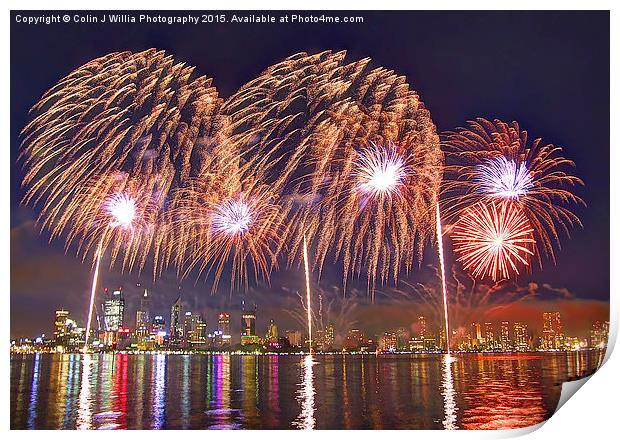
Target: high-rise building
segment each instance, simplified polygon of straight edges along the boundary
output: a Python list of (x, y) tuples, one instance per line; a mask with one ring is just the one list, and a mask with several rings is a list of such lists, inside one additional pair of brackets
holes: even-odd
[(125, 303), (122, 291), (123, 290), (119, 289), (113, 291), (112, 294), (107, 297), (104, 303), (104, 315), (105, 331), (110, 332), (117, 332), (124, 324), (124, 317)]
[(423, 316), (419, 316), (418, 319), (418, 334), (420, 339), (424, 339), (427, 335), (428, 331), (426, 322), (426, 318)]
[(57, 345), (64, 345), (66, 342), (66, 324), (69, 317), (69, 312), (63, 309), (55, 311), (54, 336)]
[(608, 321), (604, 322), (599, 321), (595, 321), (592, 325), (590, 332), (589, 342), (589, 346), (593, 348), (602, 348), (606, 347), (608, 343), (609, 323)]
[(482, 341), (482, 336), (481, 327), (479, 323), (472, 323), (471, 326), (471, 334), (470, 332), (471, 340), (471, 344), (472, 348), (478, 348), (482, 345), (483, 339)]
[(273, 319), (270, 319), (266, 335), (266, 341), (269, 342), (276, 342), (278, 338), (278, 329)]
[(136, 324), (135, 331), (137, 339), (148, 337), (150, 334), (150, 298), (148, 295), (147, 289), (144, 289), (144, 292), (140, 300), (140, 305), (136, 313)]
[(511, 349), (512, 345), (510, 337), (510, 325), (508, 321), (502, 321), (500, 329), (500, 345), (502, 350), (507, 351)]
[(206, 324), (203, 318), (200, 314), (192, 313), (190, 310), (184, 313), (183, 334), (183, 346), (186, 348), (203, 348), (206, 343)]
[(259, 342), (259, 339), (256, 334), (256, 305), (254, 305), (254, 310), (251, 311), (245, 310), (245, 302), (242, 303), (241, 326), (241, 345), (255, 344)]
[(542, 335), (541, 348), (548, 350), (556, 350), (563, 349), (565, 345), (563, 330), (561, 320), (560, 312), (543, 312), (543, 330)]
[(302, 343), (302, 336), (300, 331), (296, 330), (286, 330), (285, 335), (291, 347), (301, 347)]
[(182, 308), (182, 303), (180, 295), (173, 304), (171, 308), (171, 313), (169, 333), (169, 342), (171, 346), (179, 346), (181, 342), (183, 335), (183, 328), (180, 319)]
[(491, 322), (488, 322), (484, 323), (484, 339), (486, 348), (491, 350), (496, 348), (496, 344), (494, 330), (493, 325)]
[(214, 345), (220, 347), (231, 344), (230, 319), (230, 314), (225, 312), (220, 312), (218, 318), (218, 327), (216, 332), (212, 336), (214, 340)]
[(333, 347), (334, 346), (335, 336), (335, 330), (333, 324), (330, 323), (325, 327), (324, 332), (323, 339), (324, 337), (324, 349), (328, 349)]
[(157, 315), (153, 317), (151, 325), (151, 337), (155, 339), (155, 344), (161, 347), (165, 344), (166, 337), (167, 335), (165, 325), (165, 321), (162, 315)]
[(515, 322), (513, 327), (514, 333), (514, 347), (516, 351), (526, 351), (530, 350), (530, 346), (528, 332), (526, 323)]
[(121, 289), (115, 290), (110, 294), (106, 288), (106, 298), (103, 305), (104, 325), (104, 344), (110, 346), (116, 347), (118, 342), (119, 331), (123, 329), (124, 323), (124, 319), (125, 303), (122, 291)]

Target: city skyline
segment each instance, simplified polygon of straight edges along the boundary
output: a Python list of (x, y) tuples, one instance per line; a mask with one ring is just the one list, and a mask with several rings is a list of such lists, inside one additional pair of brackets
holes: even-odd
[[(180, 296), (171, 304), (169, 322), (163, 317), (165, 313), (151, 309), (151, 299), (146, 288), (139, 295), (140, 301), (133, 318), (125, 309), (125, 296), (122, 288), (111, 290), (104, 288), (100, 314), (96, 314), (95, 322), (89, 342), (96, 349), (131, 349), (135, 350), (170, 349), (230, 349), (235, 346), (263, 346), (266, 350), (283, 348), (278, 343), (285, 339), (287, 344), (303, 349), (308, 343), (308, 333), (302, 328), (281, 327), (279, 333), (277, 320), (272, 317), (261, 317), (255, 303), (250, 305), (243, 300), (236, 310), (216, 310), (217, 321), (213, 323), (206, 321), (203, 312), (191, 310), (184, 306)], [(567, 332), (559, 311), (544, 311), (537, 326), (514, 320), (503, 319), (499, 321), (484, 320), (452, 329), (451, 346), (456, 351), (498, 350), (507, 351), (528, 351), (535, 348), (550, 350), (599, 347), (609, 331), (609, 322), (602, 320), (593, 321), (586, 332), (577, 335)], [(363, 324), (344, 329), (337, 328), (328, 318), (313, 331), (313, 347), (320, 351), (339, 347), (343, 349), (359, 348), (369, 346), (381, 351), (445, 350), (445, 337), (441, 325), (418, 313), (408, 327), (387, 327), (379, 332), (367, 332)], [(61, 345), (77, 347), (76, 340), (83, 341), (84, 330), (66, 309), (61, 308), (55, 312), (53, 340)], [(231, 329), (230, 322), (237, 315), (241, 323), (237, 337)], [(52, 341), (41, 331), (38, 336), (30, 338)], [(139, 283), (135, 287), (142, 289)]]

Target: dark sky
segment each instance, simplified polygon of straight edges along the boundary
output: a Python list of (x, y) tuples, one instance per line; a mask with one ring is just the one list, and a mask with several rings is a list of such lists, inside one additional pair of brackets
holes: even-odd
[[(28, 25), (15, 22), (16, 11), (11, 14), (11, 181), (11, 335), (22, 336), (51, 328), (54, 309), (62, 305), (72, 310), (79, 319), (85, 314), (90, 268), (71, 253), (65, 256), (61, 242), (48, 243), (48, 236), (38, 234), (33, 224), (37, 212), (20, 205), (22, 172), (16, 164), (19, 147), (19, 133), (28, 120), (27, 111), (44, 92), (73, 69), (108, 52), (127, 50), (138, 51), (153, 47), (166, 50), (178, 60), (197, 67), (198, 72), (212, 78), (224, 98), (272, 64), (300, 51), (347, 50), (349, 59), (371, 57), (373, 65), (385, 67), (405, 76), (430, 110), (438, 131), (450, 130), (477, 116), (518, 121), (531, 135), (564, 147), (566, 156), (577, 162), (576, 174), (587, 184), (577, 192), (589, 206), (576, 209), (585, 227), (573, 230), (571, 238), (563, 237), (556, 265), (546, 260), (545, 267), (519, 279), (521, 286), (531, 281), (567, 290), (579, 300), (609, 300), (609, 127), (609, 12), (357, 12), (350, 15), (363, 15), (365, 24), (206, 24), (194, 25), (140, 24), (70, 24)], [(293, 291), (304, 288), (293, 269), (276, 277), (270, 286), (252, 290), (265, 309), (298, 302)], [(208, 297), (210, 285), (191, 281), (182, 284), (183, 297), (197, 308), (233, 307), (240, 299), (239, 294)], [(178, 284), (171, 274), (154, 285), (155, 304), (164, 315), (178, 291)], [(139, 280), (150, 287), (152, 283), (142, 277), (103, 273), (102, 285), (122, 284), (128, 289)], [(329, 276), (329, 270), (320, 287), (338, 284), (338, 276)], [(434, 252), (426, 252), (425, 264), (434, 264)], [(167, 10), (166, 15), (185, 15)], [(30, 11), (21, 15), (41, 15)]]

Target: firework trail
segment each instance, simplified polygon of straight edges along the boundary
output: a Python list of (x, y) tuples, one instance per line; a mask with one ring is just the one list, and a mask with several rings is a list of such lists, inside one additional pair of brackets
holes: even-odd
[(574, 163), (563, 156), (561, 147), (543, 143), (540, 139), (531, 140), (525, 130), (521, 129), (516, 121), (509, 124), (496, 119), (492, 122), (482, 118), (469, 122), (467, 127), (448, 132), (444, 136), (442, 144), (446, 153), (445, 179), (442, 185), (442, 215), (451, 223), (456, 223), (464, 210), (478, 203), (508, 201), (523, 212), (532, 227), (536, 258), (542, 266), (542, 254), (555, 260), (554, 247), (560, 247), (559, 230), (569, 235), (573, 226), (582, 224), (572, 210), (574, 205), (584, 205), (583, 201), (573, 193), (574, 187), (584, 183), (571, 173)]
[(501, 278), (510, 278), (513, 273), (519, 274), (518, 264), (529, 266), (528, 257), (534, 255), (533, 250), (535, 243), (529, 221), (521, 209), (508, 201), (498, 203), (493, 201), (488, 203), (479, 202), (464, 211), (452, 230), (452, 236), (455, 252), (458, 256), (457, 261), (461, 262), (466, 270), (470, 270), (475, 277), (490, 277), (495, 281)]
[[(208, 78), (195, 76), (192, 68), (176, 62), (163, 52), (150, 49), (139, 53), (123, 52), (110, 54), (89, 62), (73, 71), (44, 94), (31, 110), (31, 121), (22, 132), (23, 143), (20, 158), (26, 170), (23, 184), (26, 190), (24, 203), (41, 207), (39, 221), (43, 229), (49, 230), (53, 239), (65, 232), (67, 247), (76, 241), (81, 252), (94, 249), (101, 239), (85, 225), (86, 220), (97, 217), (100, 206), (87, 200), (100, 198), (99, 194), (85, 194), (83, 188), (106, 191), (98, 181), (113, 175), (122, 176), (122, 180), (138, 182), (142, 195), (150, 194), (155, 216), (149, 236), (142, 240), (136, 235), (133, 243), (124, 250), (123, 259), (129, 269), (138, 262), (141, 270), (147, 260), (144, 256), (151, 252), (164, 262), (170, 259), (170, 228), (166, 227), (165, 206), (172, 202), (173, 190), (193, 176), (203, 175), (218, 170), (225, 147), (214, 150), (205, 145), (206, 140), (217, 141), (226, 137), (226, 126), (218, 112), (222, 102)], [(154, 262), (154, 273), (159, 271), (156, 258)], [(103, 253), (109, 243), (104, 238)]]
[(307, 323), (309, 339), (309, 353), (312, 354), (312, 313), (311, 302), (310, 279), (310, 275), (308, 259), (308, 255), (307, 242), (304, 235), (303, 248), (303, 255), (305, 275), (306, 291), (307, 317)]
[(83, 349), (84, 353), (87, 353), (92, 320), (92, 315), (93, 311), (98, 279), (99, 269), (101, 257), (101, 245), (99, 245), (96, 251), (95, 269), (94, 270), (89, 304), (87, 323), (85, 335), (85, 340)]
[(282, 195), (282, 206), (289, 216), (289, 226), (280, 243), (290, 246), (287, 253), (289, 265), (299, 260), (304, 237), (313, 249), (312, 264), (320, 272), (327, 257), (342, 261), (345, 285), (351, 275), (365, 273), (371, 292), (377, 281), (385, 282), (390, 275), (396, 280), (401, 270), (409, 270), (421, 255), (426, 242), (434, 232), (434, 209), (442, 173), (443, 158), (435, 128), (428, 111), (403, 77), (383, 68), (370, 69), (368, 59), (345, 63), (345, 52), (325, 52), (314, 55), (297, 54), (269, 68), (256, 79), (246, 84), (226, 102), (222, 110), (230, 119), (233, 131), (232, 141), (245, 151), (244, 162), (257, 171), (256, 177)]
[(436, 225), (438, 248), (440, 271), (442, 290), (443, 318), (446, 342), (446, 350), (448, 355), (450, 355), (450, 342), (449, 321), (448, 302), (448, 298), (445, 274), (445, 266), (443, 248), (443, 234), (441, 220), (439, 203), (436, 204)]

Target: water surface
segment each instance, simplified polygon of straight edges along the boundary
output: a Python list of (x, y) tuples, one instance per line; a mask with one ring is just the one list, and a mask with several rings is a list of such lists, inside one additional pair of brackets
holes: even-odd
[(496, 354), (430, 355), (317, 355), (313, 356), (200, 354), (189, 355), (145, 354), (11, 354), (11, 429), (500, 429), (524, 427), (541, 422), (553, 415), (560, 396), (562, 382), (591, 374), (601, 362), (604, 353), (597, 351), (560, 353)]

